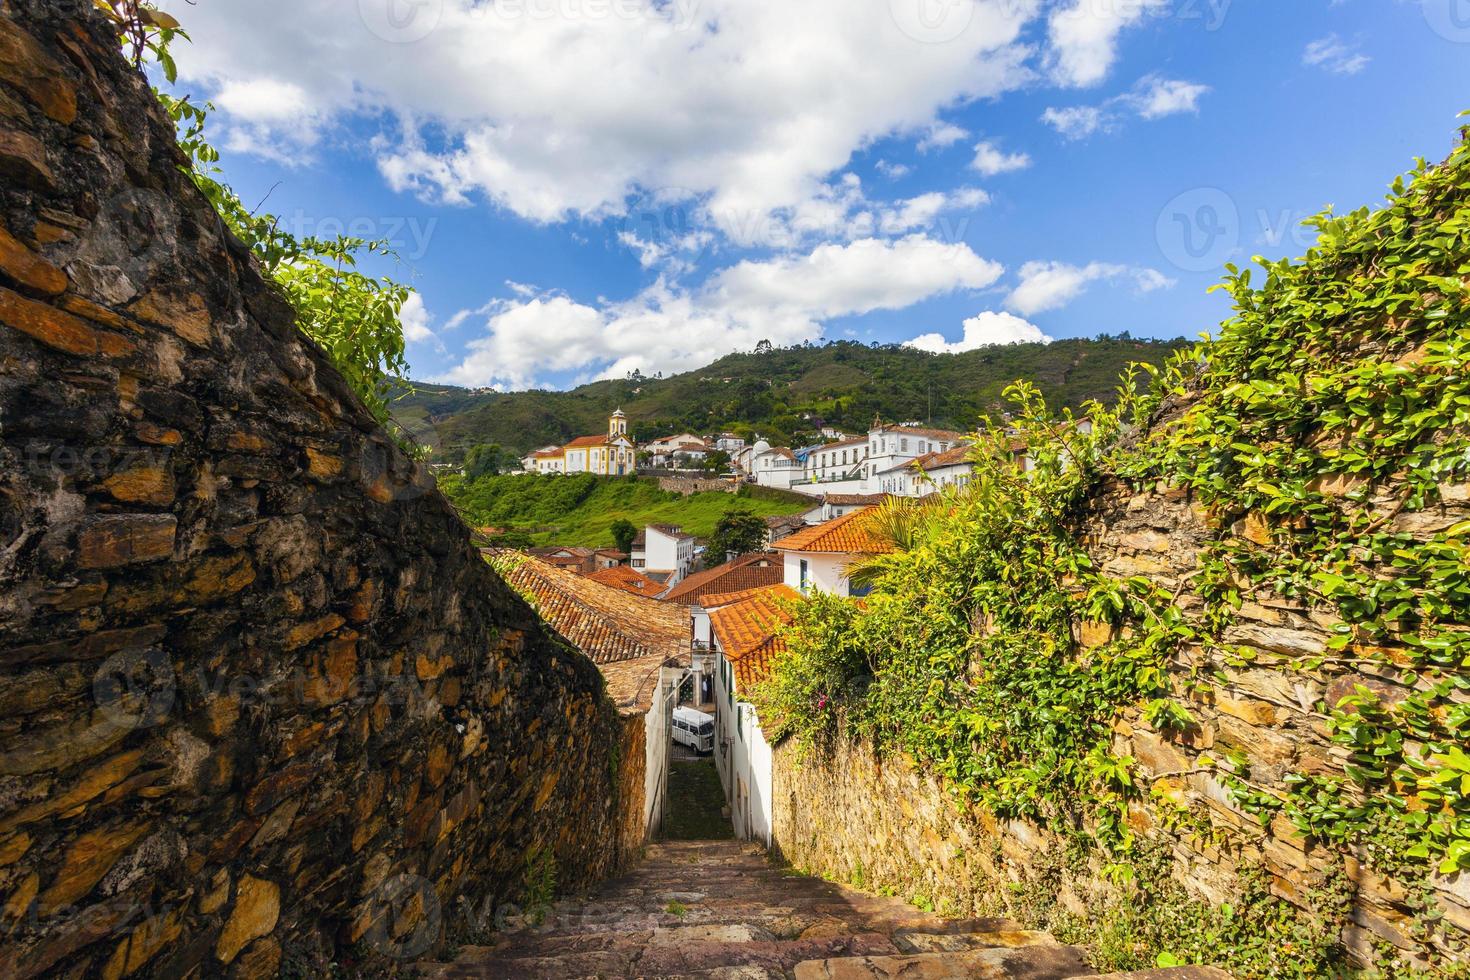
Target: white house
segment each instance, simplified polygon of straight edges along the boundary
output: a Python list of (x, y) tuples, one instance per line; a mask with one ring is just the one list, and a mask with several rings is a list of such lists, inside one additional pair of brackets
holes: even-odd
[(862, 557), (889, 552), (893, 546), (870, 534), (862, 520), (869, 509), (863, 508), (818, 525), (812, 526), (774, 542), (771, 548), (783, 554), (784, 564), (783, 584), (803, 594), (818, 590), (844, 596), (866, 595), (867, 589), (850, 581), (848, 575), (849, 566)]
[(715, 440), (714, 446), (717, 450), (725, 452), (733, 457), (737, 453), (746, 446), (746, 440), (732, 433), (721, 433)]
[(910, 468), (919, 474), (918, 495), (922, 496), (953, 486), (963, 486), (969, 483), (973, 472), (973, 464), (970, 459), (971, 447), (965, 443), (943, 452), (930, 453), (914, 461)]
[(807, 455), (803, 476), (808, 481), (822, 481), (862, 479), (866, 476), (865, 464), (869, 454), (869, 438), (858, 437), (814, 447)]
[(778, 632), (791, 618), (791, 605), (801, 597), (782, 583), (727, 595), (706, 596), (701, 600), (709, 616), (714, 640), (716, 664), (716, 741), (715, 758), (737, 837), (770, 845), (772, 821), (772, 749), (764, 734), (755, 707), (742, 697), (767, 676), (786, 644)]
[(674, 585), (691, 573), (695, 559), (695, 538), (683, 532), (679, 526), (664, 524), (650, 524), (634, 539), (630, 551), (630, 566), (646, 576), (667, 585)]
[(760, 440), (754, 446), (748, 464), (748, 472), (759, 485), (783, 488), (789, 488), (801, 480), (802, 466), (790, 449), (783, 447), (772, 447), (764, 440)]

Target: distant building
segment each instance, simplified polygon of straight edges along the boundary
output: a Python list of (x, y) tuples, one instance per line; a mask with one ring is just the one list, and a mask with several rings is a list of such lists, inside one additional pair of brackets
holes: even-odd
[(766, 549), (769, 550), (773, 542), (781, 539), (805, 527), (809, 523), (804, 515), (780, 515), (764, 517), (766, 532), (764, 541)]
[(634, 538), (630, 551), (630, 567), (650, 578), (670, 586), (675, 585), (691, 573), (695, 559), (695, 541), (692, 535), (685, 534), (679, 526), (664, 524), (650, 524)]
[(562, 446), (533, 453), (523, 461), (523, 466), (528, 460), (532, 465), (527, 468), (539, 473), (591, 473), (595, 475), (614, 476), (628, 475), (636, 472), (636, 450), (627, 433), (627, 418), (619, 408), (609, 417), (607, 435), (581, 436)]
[(721, 433), (715, 440), (715, 448), (728, 454), (733, 457), (746, 446), (746, 440), (732, 433)]
[(784, 584), (804, 594), (817, 590), (844, 596), (858, 596), (866, 594), (867, 588), (850, 581), (848, 571), (852, 564), (863, 557), (893, 551), (893, 546), (872, 534), (865, 526), (863, 520), (869, 509), (863, 508), (827, 522), (806, 528), (774, 543), (772, 547), (784, 555)]
[(781, 488), (789, 488), (801, 479), (802, 466), (790, 449), (785, 447), (772, 447), (764, 440), (760, 440), (751, 447), (751, 452), (747, 462), (748, 472), (759, 485)]
[(804, 524), (820, 524), (863, 508), (875, 506), (884, 502), (891, 495), (883, 494), (826, 493), (821, 496), (820, 502), (801, 515)]

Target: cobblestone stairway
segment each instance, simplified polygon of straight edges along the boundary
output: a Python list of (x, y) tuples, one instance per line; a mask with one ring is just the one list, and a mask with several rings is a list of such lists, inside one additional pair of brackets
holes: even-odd
[[(646, 860), (628, 875), (606, 883), (586, 899), (558, 902), (539, 926), (525, 925), (500, 933), (494, 947), (462, 947), (453, 963), (420, 963), (421, 976), (445, 979), (464, 978), (701, 977), (731, 980), (865, 980), (876, 977), (930, 978), (979, 977), (997, 980), (1052, 980), (1092, 974), (1078, 948), (1058, 944), (1047, 934), (1027, 931), (1006, 919), (948, 920), (922, 912), (899, 900), (873, 896), (827, 882), (773, 868), (760, 848), (744, 841), (672, 841), (649, 846)], [(1226, 976), (1216, 971), (1148, 971), (1175, 980)]]

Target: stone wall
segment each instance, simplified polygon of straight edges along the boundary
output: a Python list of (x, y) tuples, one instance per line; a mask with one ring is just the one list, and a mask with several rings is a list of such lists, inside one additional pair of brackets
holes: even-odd
[[(1192, 895), (1214, 904), (1235, 900), (1240, 892), (1239, 871), (1247, 865), (1264, 868), (1275, 894), (1305, 909), (1313, 906), (1312, 888), (1345, 878), (1355, 897), (1342, 940), (1354, 955), (1370, 960), (1377, 942), (1388, 942), (1413, 958), (1429, 949), (1460, 957), (1470, 936), (1470, 874), (1430, 876), (1427, 887), (1443, 917), (1437, 924), (1417, 916), (1417, 890), (1373, 873), (1352, 853), (1339, 853), (1306, 840), (1280, 817), (1267, 828), (1235, 806), (1222, 783), (1201, 765), (1204, 753), (1220, 759), (1233, 749), (1246, 754), (1251, 782), (1279, 790), (1287, 773), (1341, 775), (1345, 753), (1326, 739), (1323, 710), (1362, 683), (1389, 698), (1406, 689), (1397, 675), (1273, 670), (1284, 657), (1322, 652), (1333, 617), (1284, 602), (1246, 603), (1224, 642), (1254, 648), (1256, 663), (1250, 670), (1221, 667), (1223, 676), (1186, 704), (1198, 724), (1184, 733), (1155, 730), (1135, 710), (1116, 724), (1116, 752), (1136, 758), (1147, 786), (1162, 793), (1168, 812), (1146, 799), (1133, 805), (1128, 820), (1135, 833), (1172, 853), (1173, 875)], [(846, 742), (829, 758), (802, 758), (795, 744), (782, 744), (775, 756), (773, 825), (776, 847), (791, 863), (941, 904), (961, 913), (1026, 912), (1010, 902), (1011, 887), (1046, 870), (1058, 903), (1081, 917), (1104, 909), (1111, 893), (1096, 857), (1079, 867), (1062, 866), (1068, 842), (1034, 825), (958, 811), (940, 782), (898, 757), (879, 758), (865, 745)], [(1208, 515), (1177, 491), (1162, 489), (1136, 495), (1115, 485), (1098, 499), (1086, 537), (1096, 563), (1115, 576), (1145, 575), (1178, 597), (1180, 607), (1198, 612), (1204, 603), (1190, 592), (1188, 578), (1208, 531)], [(1445, 505), (1392, 518), (1399, 528), (1411, 534), (1434, 533), (1470, 516), (1465, 487), (1445, 487)], [(1077, 640), (1086, 647), (1109, 639), (1107, 627), (1081, 623)], [(1198, 649), (1186, 649), (1175, 666), (1181, 676), (1203, 656)], [(1241, 536), (1262, 533), (1254, 517), (1234, 528)]]
[(635, 844), (619, 799), (642, 809), (641, 730), (625, 740), (596, 668), (556, 638), (480, 559), (450, 506), (366, 412), (185, 176), (172, 131), (142, 76), (128, 67), (90, 0), (12, 0), (0, 6), (0, 976), (245, 975), (323, 975), (332, 960), (421, 956), (468, 925), (462, 914), (520, 900), (528, 862), (555, 862), (559, 884), (575, 889), (619, 868)]
[(657, 480), (659, 487), (664, 490), (686, 496), (702, 492), (720, 492), (735, 493), (739, 485), (729, 480), (680, 476), (658, 476)]

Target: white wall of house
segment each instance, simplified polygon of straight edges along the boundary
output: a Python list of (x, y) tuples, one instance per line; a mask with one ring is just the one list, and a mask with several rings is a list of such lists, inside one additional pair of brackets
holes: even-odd
[(772, 767), (771, 748), (764, 736), (754, 706), (742, 701), (731, 663), (722, 655), (717, 658), (716, 681), (716, 743), (715, 756), (736, 836), (769, 845), (771, 841), (772, 809)]
[(804, 592), (814, 589), (838, 595), (849, 595), (850, 591), (846, 568), (854, 557), (848, 554), (807, 552), (785, 552), (783, 583), (794, 589)]
[(671, 668), (661, 668), (653, 705), (645, 716), (645, 824), (647, 839), (653, 839), (660, 830), (666, 806), (666, 775), (669, 762), (670, 724), (675, 698), (674, 693), (682, 671)]
[(668, 581), (669, 586), (675, 584), (691, 572), (694, 561), (694, 540), (691, 536), (670, 534), (651, 525), (645, 528), (645, 543), (642, 557), (646, 568), (656, 570), (671, 570), (676, 573)]
[(845, 479), (851, 477), (861, 480), (866, 474), (865, 468), (870, 448), (869, 440), (863, 439), (819, 446), (809, 451), (804, 469), (804, 478), (817, 481)]

